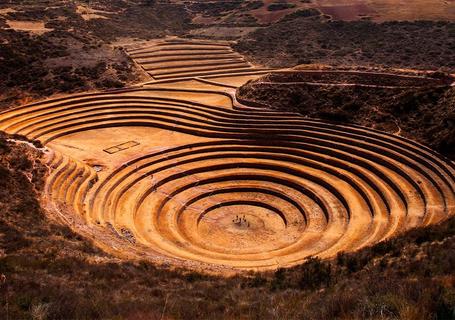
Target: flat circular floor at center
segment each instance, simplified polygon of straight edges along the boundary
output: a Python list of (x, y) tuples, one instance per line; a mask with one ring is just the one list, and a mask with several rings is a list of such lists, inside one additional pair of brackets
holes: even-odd
[(195, 239), (216, 251), (223, 251), (238, 254), (249, 252), (269, 251), (293, 242), (296, 235), (287, 234), (285, 221), (275, 212), (270, 209), (253, 205), (229, 205), (216, 208), (204, 214), (199, 220), (197, 232)]

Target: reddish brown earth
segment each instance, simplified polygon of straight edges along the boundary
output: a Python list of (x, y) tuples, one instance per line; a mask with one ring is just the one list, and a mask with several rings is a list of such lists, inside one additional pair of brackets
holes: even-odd
[(330, 16), (336, 20), (344, 20), (346, 21), (357, 20), (364, 17), (370, 17), (374, 16), (377, 12), (368, 5), (366, 4), (355, 4), (351, 5), (329, 6), (321, 6), (317, 8), (323, 13)]

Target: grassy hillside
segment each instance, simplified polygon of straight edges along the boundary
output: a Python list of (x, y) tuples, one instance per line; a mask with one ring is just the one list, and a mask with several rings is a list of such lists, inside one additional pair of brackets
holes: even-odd
[[(309, 117), (341, 122), (357, 124), (392, 133), (396, 133), (420, 142), (450, 157), (455, 160), (455, 88), (447, 85), (443, 86), (424, 85), (418, 88), (410, 87), (391, 88), (386, 86), (403, 85), (399, 83), (389, 83), (387, 79), (378, 76), (360, 77), (361, 80), (343, 78), (343, 74), (335, 74), (330, 78), (322, 79), (323, 82), (335, 83), (361, 82), (368, 86), (317, 86), (306, 83), (320, 81), (309, 76), (304, 72), (290, 74), (271, 74), (246, 84), (238, 89), (238, 96), (243, 99), (256, 102), (278, 110), (298, 112)], [(387, 87), (374, 87), (374, 85), (379, 85)]]

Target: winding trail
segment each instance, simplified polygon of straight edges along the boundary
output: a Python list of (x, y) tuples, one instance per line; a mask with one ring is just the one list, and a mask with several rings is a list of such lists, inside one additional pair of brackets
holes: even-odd
[(436, 223), (455, 213), (455, 165), (427, 147), (401, 137), (357, 126), (336, 125), (290, 113), (279, 112), (243, 105), (235, 99), (235, 88), (263, 71), (248, 64), (224, 42), (203, 42), (175, 39), (128, 51), (155, 79), (139, 87), (106, 92), (73, 95), (23, 106), (0, 113), (0, 129), (10, 133), (17, 133), (40, 141), (48, 147), (47, 161), (51, 171), (46, 188), (46, 201), (60, 213), (60, 217), (77, 231), (92, 238), (104, 249), (124, 257), (147, 259), (195, 268), (210, 266), (214, 268), (263, 269), (299, 264), (310, 256), (332, 257), (341, 251), (352, 251), (381, 241), (413, 227)]

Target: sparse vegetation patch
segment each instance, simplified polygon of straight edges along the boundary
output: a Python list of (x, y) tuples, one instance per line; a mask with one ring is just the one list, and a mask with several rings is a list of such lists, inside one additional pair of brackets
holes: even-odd
[(299, 64), (316, 63), (335, 65), (378, 66), (434, 70), (441, 69), (449, 71), (455, 70), (453, 55), (455, 48), (455, 23), (440, 21), (390, 22), (378, 23), (367, 21), (331, 21), (324, 17), (316, 16), (316, 11), (303, 10), (289, 15), (279, 22), (270, 26), (256, 30), (243, 39), (236, 45), (236, 49), (245, 54), (252, 60), (264, 65), (278, 67), (287, 67)]

